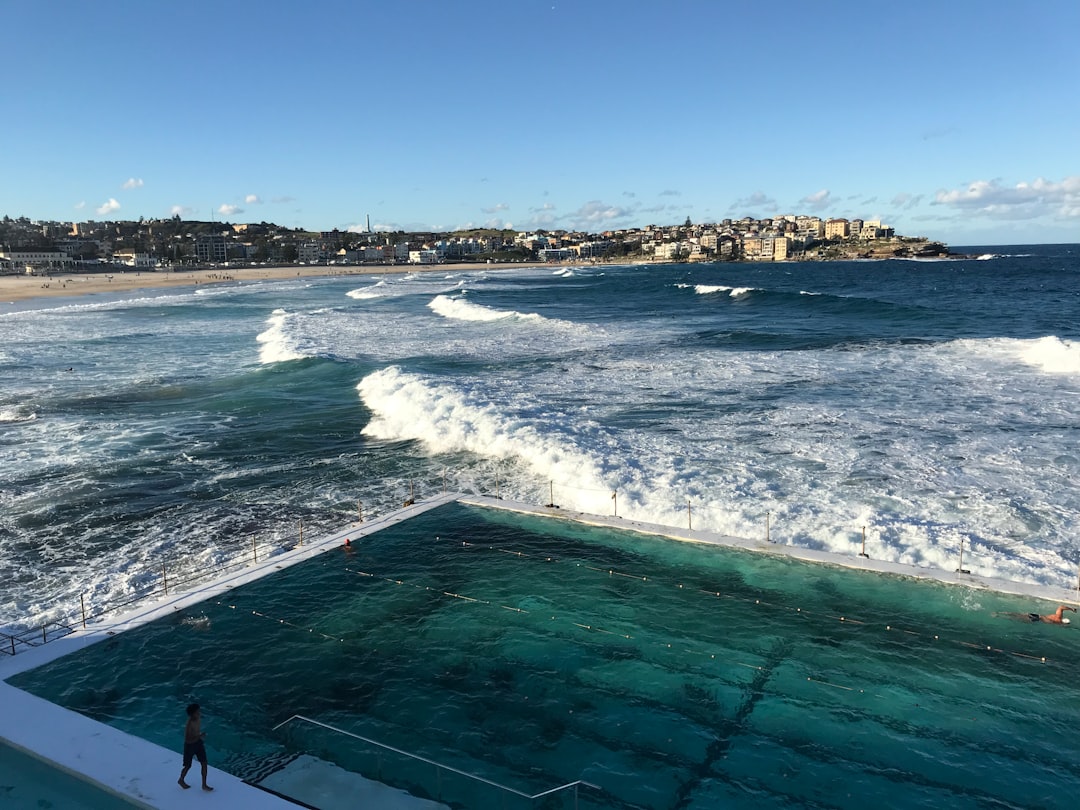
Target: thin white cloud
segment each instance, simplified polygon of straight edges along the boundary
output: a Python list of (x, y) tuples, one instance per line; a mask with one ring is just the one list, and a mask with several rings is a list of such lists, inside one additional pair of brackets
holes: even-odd
[(665, 197), (668, 196), (672, 196), (677, 197), (681, 196), (681, 192), (677, 190), (673, 190), (669, 189), (670, 190), (665, 190), (660, 192), (659, 196)]
[(245, 203), (250, 205), (261, 204), (262, 202), (258, 195), (254, 194), (249, 194), (245, 196)]
[(131, 177), (123, 183), (122, 188), (126, 190), (129, 190), (142, 187), (144, 185), (144, 181), (140, 178)]
[(223, 216), (233, 216), (243, 212), (243, 209), (238, 206), (229, 204), (222, 204), (218, 209), (218, 213)]
[(483, 213), (490, 214), (498, 213), (499, 212), (509, 210), (509, 206), (504, 203), (499, 203), (495, 205), (496, 206), (481, 209)]
[(911, 209), (917, 207), (922, 201), (925, 195), (913, 195), (902, 191), (893, 197), (891, 204), (902, 209)]
[(827, 209), (832, 203), (829, 190), (823, 189), (803, 197), (799, 202), (808, 209), (814, 211), (819, 211)]
[(85, 201), (81, 201), (76, 204), (75, 204), (74, 208), (77, 210), (81, 210), (86, 207), (86, 203)]
[(96, 213), (100, 216), (104, 216), (112, 213), (121, 207), (117, 200), (110, 198), (107, 202), (103, 204), (96, 209)]
[(731, 207), (730, 211), (740, 211), (745, 212), (749, 210), (760, 211), (767, 209), (775, 209), (778, 207), (775, 199), (768, 197), (764, 192), (758, 191), (746, 198), (735, 201)]
[(173, 205), (170, 210), (170, 216), (178, 216), (185, 218), (194, 213), (194, 211), (191, 207), (179, 205)]
[(595, 231), (617, 226), (620, 221), (629, 219), (633, 213), (630, 209), (607, 204), (597, 199), (586, 203), (567, 217), (575, 230)]
[(937, 192), (933, 204), (947, 206), (969, 215), (981, 215), (1003, 219), (1029, 219), (1046, 216), (1054, 216), (1067, 219), (1080, 218), (1080, 176), (1070, 176), (1057, 183), (1040, 178), (1030, 182), (1021, 182), (1012, 187), (1004, 186), (996, 179), (988, 181), (981, 180), (973, 182), (965, 189), (943, 190)]

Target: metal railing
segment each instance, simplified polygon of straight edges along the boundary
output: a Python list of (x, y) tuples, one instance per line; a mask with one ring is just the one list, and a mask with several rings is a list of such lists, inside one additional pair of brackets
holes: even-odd
[(581, 787), (601, 791), (601, 787), (582, 780), (578, 780), (533, 794), (527, 793), (486, 778), (380, 742), (295, 713), (286, 720), (273, 727), (273, 732), (295, 721), (302, 721), (309, 724), (362, 742), (375, 747), (404, 757), (410, 760), (432, 766), (436, 769), (437, 787), (435, 798), (441, 800), (442, 773), (451, 773), (476, 783), (487, 786), (512, 796), (531, 802), (566, 791), (573, 791), (573, 807), (578, 808), (578, 792)]
[(202, 569), (194, 575), (183, 578), (170, 576), (165, 566), (161, 567), (160, 576), (151, 587), (140, 588), (128, 599), (87, 606), (85, 595), (79, 595), (79, 612), (66, 614), (37, 626), (13, 633), (0, 632), (0, 653), (13, 656), (20, 652), (66, 636), (76, 631), (78, 624), (83, 629), (87, 628), (88, 623), (105, 615), (115, 613), (158, 596), (167, 596), (172, 592), (180, 591), (189, 586), (210, 581), (221, 576), (265, 561), (270, 557), (304, 545), (302, 523), (298, 542), (287, 540), (270, 543), (259, 543), (252, 537), (250, 548), (243, 557), (224, 564)]

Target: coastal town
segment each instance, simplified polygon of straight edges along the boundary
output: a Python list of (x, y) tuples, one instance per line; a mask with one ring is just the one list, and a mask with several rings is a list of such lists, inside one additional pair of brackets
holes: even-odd
[(901, 236), (880, 220), (824, 219), (816, 216), (786, 215), (767, 219), (745, 218), (708, 224), (655, 225), (596, 233), (556, 230), (515, 231), (478, 228), (444, 233), (373, 230), (369, 224), (358, 228), (317, 232), (289, 228), (265, 222), (244, 224), (184, 220), (180, 218), (74, 222), (39, 221), (5, 216), (0, 221), (0, 274), (89, 273), (127, 267), (145, 271), (271, 265), (381, 266), (456, 263), (661, 263), (747, 261), (762, 262), (935, 257), (948, 255), (946, 245), (920, 237)]

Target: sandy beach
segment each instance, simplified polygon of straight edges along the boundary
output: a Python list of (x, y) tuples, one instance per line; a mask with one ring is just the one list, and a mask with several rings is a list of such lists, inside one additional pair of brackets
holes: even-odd
[(451, 272), (502, 269), (523, 266), (519, 264), (467, 264), (361, 266), (349, 267), (301, 266), (226, 268), (207, 268), (160, 271), (114, 270), (107, 273), (58, 273), (50, 275), (0, 275), (0, 304), (39, 298), (62, 298), (131, 290), (194, 287), (207, 284), (234, 283), (303, 277), (370, 276), (422, 272)]

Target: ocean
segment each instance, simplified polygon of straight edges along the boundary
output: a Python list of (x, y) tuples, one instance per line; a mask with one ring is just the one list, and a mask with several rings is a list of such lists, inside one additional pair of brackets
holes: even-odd
[(120, 602), (169, 577), (183, 578), (245, 557), (253, 544), (321, 533), (441, 491), (476, 492), (659, 523), (847, 553), (889, 560), (953, 571), (962, 545), (964, 567), (977, 574), (1065, 587), (1077, 586), (1080, 450), (1080, 245), (961, 248), (979, 259), (573, 267), (538, 266), (252, 282), (0, 305), (0, 626), (9, 632), (78, 612), (80, 596), (91, 606)]

